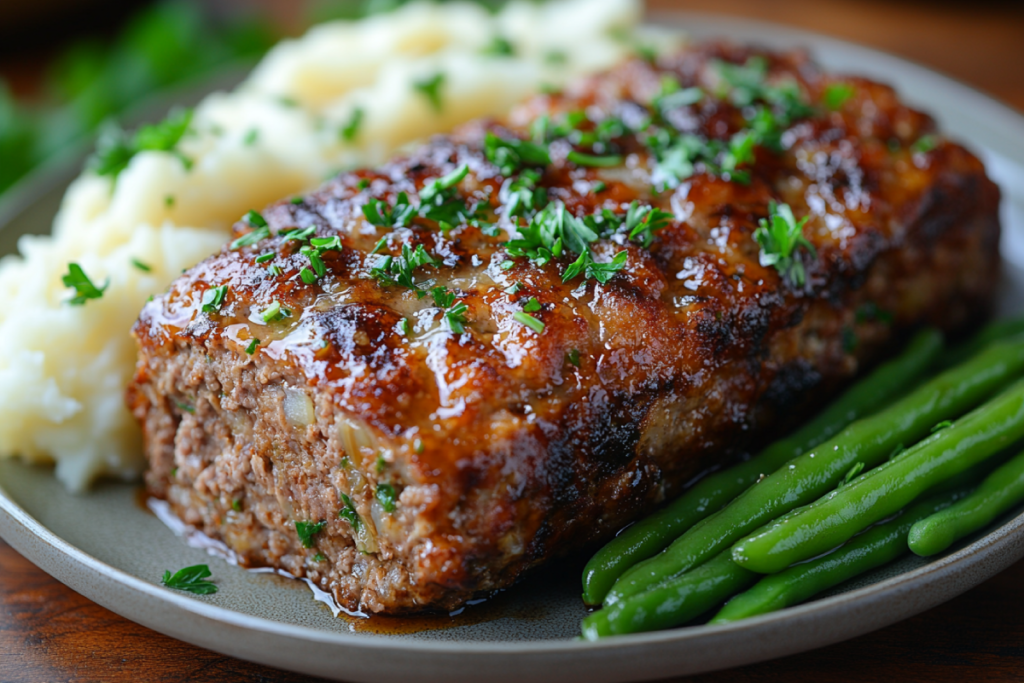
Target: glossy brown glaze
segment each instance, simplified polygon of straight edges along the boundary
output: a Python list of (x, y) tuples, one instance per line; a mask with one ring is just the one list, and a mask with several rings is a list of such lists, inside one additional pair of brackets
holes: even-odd
[[(818, 105), (786, 130), (781, 154), (758, 147), (748, 185), (701, 172), (667, 192), (652, 190), (648, 153), (635, 135), (615, 139), (625, 165), (604, 170), (567, 163), (568, 142), (555, 141), (541, 183), (577, 217), (605, 208), (621, 214), (634, 199), (675, 215), (647, 250), (617, 233), (592, 245), (599, 262), (627, 250), (627, 266), (605, 284), (561, 277), (575, 254), (539, 267), (509, 255), (503, 245), (513, 227), (500, 208), (504, 178), (481, 150), (485, 130), (525, 137), (531, 120), (584, 109), (592, 119), (640, 117), (668, 72), (685, 86), (717, 87), (711, 58), (742, 64), (752, 51), (709, 44), (651, 64), (636, 60), (557, 95), (538, 96), (501, 121), (472, 124), (380, 169), (343, 174), (297, 204), (286, 200), (263, 211), (274, 235), (253, 247), (226, 249), (191, 270), (144, 309), (135, 330), (141, 357), (128, 400), (146, 431), (150, 490), (168, 499), (182, 518), (232, 546), (247, 563), (279, 566), (325, 585), (347, 608), (386, 612), (455, 607), (479, 592), (507, 586), (536, 564), (611, 533), (672, 495), (700, 472), (728, 461), (760, 435), (794, 421), (912, 328), (928, 322), (953, 330), (983, 317), (989, 309), (998, 269), (998, 192), (975, 157), (949, 140), (919, 152), (912, 146), (935, 130), (932, 118), (903, 106), (886, 85), (844, 77), (854, 91), (837, 112)], [(463, 163), (471, 172), (457, 187), (466, 204), (486, 206), (500, 229), (497, 237), (465, 224), (444, 232), (430, 220), (392, 231), (366, 222), (361, 208), (372, 197), (394, 204), (399, 191), (411, 195)], [(817, 256), (804, 255), (808, 282), (800, 287), (761, 262), (753, 233), (773, 199), (810, 218), (804, 231)], [(370, 254), (384, 237), (383, 252), (397, 256), (402, 245), (421, 245), (442, 264), (415, 272), (424, 287), (446, 285), (468, 306), (464, 334), (452, 334), (434, 300), (401, 286), (383, 286), (369, 274), (382, 256)], [(725, 141), (744, 125), (743, 112), (722, 99), (709, 97), (665, 115), (678, 130)], [(771, 80), (796, 80), (807, 102), (818, 104), (831, 81), (800, 53), (768, 56)], [(339, 236), (344, 248), (323, 253), (328, 275), (310, 286), (297, 276), (310, 261), (279, 231), (314, 225), (317, 237)], [(540, 302), (541, 334), (512, 318), (533, 296)], [(326, 521), (310, 549), (301, 546), (293, 528), (296, 521)], [(200, 310), (206, 289), (228, 285), (224, 305), (213, 315)], [(373, 498), (381, 482), (401, 493), (394, 513), (385, 512)], [(291, 315), (268, 325), (258, 315), (276, 301)], [(360, 517), (356, 523), (339, 516), (345, 494)], [(245, 349), (254, 336), (262, 342), (251, 357)], [(274, 260), (257, 265), (256, 256), (274, 251)]]

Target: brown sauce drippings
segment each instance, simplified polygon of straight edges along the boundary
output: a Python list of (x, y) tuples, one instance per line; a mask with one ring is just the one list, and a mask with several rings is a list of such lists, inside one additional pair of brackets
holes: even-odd
[[(400, 635), (470, 626), (502, 619), (541, 621), (549, 616), (549, 609), (542, 604), (523, 604), (522, 591), (531, 591), (531, 585), (573, 582), (574, 586), (586, 557), (562, 559), (539, 570), (526, 580), (511, 589), (499, 591), (487, 597), (473, 600), (463, 608), (450, 613), (427, 613), (404, 616), (372, 615), (360, 617), (342, 612), (336, 617), (345, 622), (352, 632), (385, 635)], [(169, 514), (169, 509), (161, 513), (150, 506), (150, 502), (159, 504), (164, 502), (151, 498), (143, 485), (135, 491), (135, 502), (148, 513), (158, 517), (178, 535), (186, 528), (185, 541), (189, 546), (201, 548), (237, 567), (261, 576), (276, 586), (309, 590), (313, 587), (304, 579), (283, 575), (268, 567), (247, 567), (239, 562), (239, 558), (223, 544), (173, 518), (174, 525), (164, 518)], [(323, 601), (331, 598), (320, 589), (315, 589), (314, 596), (323, 608), (331, 608)]]

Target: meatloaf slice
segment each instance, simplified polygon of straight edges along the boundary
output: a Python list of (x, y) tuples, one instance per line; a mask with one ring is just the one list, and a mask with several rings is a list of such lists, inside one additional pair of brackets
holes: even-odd
[[(316, 581), (348, 609), (393, 613), (458, 606), (479, 592), (508, 586), (541, 561), (604, 538), (673, 495), (700, 472), (726, 463), (753, 440), (804, 414), (923, 323), (958, 330), (989, 312), (999, 264), (998, 192), (975, 156), (937, 134), (932, 119), (901, 104), (889, 87), (858, 78), (823, 75), (802, 53), (776, 54), (711, 43), (650, 63), (637, 59), (558, 94), (539, 95), (500, 121), (477, 122), (378, 169), (343, 173), (309, 196), (276, 204), (236, 224), (236, 241), (194, 268), (144, 308), (134, 330), (140, 357), (127, 399), (145, 432), (149, 491), (166, 499), (182, 520), (227, 543), (247, 564), (277, 567)], [(786, 251), (756, 229), (772, 214), (792, 228), (801, 217), (808, 244)]]

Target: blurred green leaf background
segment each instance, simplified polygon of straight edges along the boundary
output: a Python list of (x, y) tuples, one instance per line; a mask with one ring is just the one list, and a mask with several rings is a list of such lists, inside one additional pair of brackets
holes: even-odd
[[(197, 81), (219, 68), (235, 65), (253, 65), (276, 41), (287, 35), (299, 33), (313, 23), (334, 19), (352, 19), (397, 8), (407, 0), (289, 0), (282, 4), (295, 20), (285, 23), (268, 10), (272, 3), (226, 7), (221, 3), (197, 0), (164, 0), (140, 7), (115, 33), (76, 39), (51, 57), (37, 93), (18, 99), (0, 76), (0, 195), (37, 166), (84, 139), (90, 139), (100, 127), (128, 109), (166, 88)], [(479, 0), (481, 4), (495, 9), (503, 0)]]

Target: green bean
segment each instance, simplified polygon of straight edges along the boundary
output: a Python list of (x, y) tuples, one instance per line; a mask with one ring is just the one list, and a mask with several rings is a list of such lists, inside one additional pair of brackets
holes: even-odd
[(734, 597), (710, 620), (708, 624), (722, 624), (774, 611), (800, 603), (829, 588), (894, 560), (908, 552), (907, 541), (908, 532), (916, 522), (946, 508), (969, 491), (968, 487), (935, 496), (910, 508), (895, 519), (875, 527), (856, 537), (832, 553), (808, 562), (791, 567), (779, 573), (766, 576), (750, 589)]
[(942, 355), (939, 361), (939, 367), (950, 367), (960, 363), (977, 353), (988, 345), (1017, 335), (1024, 334), (1024, 317), (1019, 317), (992, 321), (966, 341), (947, 349)]
[(941, 552), (961, 538), (989, 524), (998, 516), (1024, 500), (1024, 453), (1021, 453), (990, 474), (974, 493), (947, 509), (932, 515), (914, 524), (909, 533), (908, 544), (911, 551), (920, 556), (928, 556)]
[(996, 453), (1024, 436), (1024, 381), (1018, 381), (1005, 391), (950, 426), (938, 431), (898, 457), (862, 475), (844, 487), (778, 520), (762, 530), (741, 540), (733, 546), (732, 558), (741, 566), (763, 573), (773, 573), (834, 548), (871, 524), (896, 512), (930, 488)]
[(837, 436), (793, 460), (746, 491), (730, 504), (693, 527), (660, 554), (633, 567), (618, 580), (605, 598), (605, 606), (645, 590), (704, 562), (764, 524), (793, 509), (811, 502), (833, 489), (848, 471), (859, 462), (869, 468), (883, 462), (902, 444), (916, 442), (938, 422), (959, 416), (1004, 386), (1024, 370), (1024, 341), (1014, 340), (992, 345), (964, 364), (940, 374), (881, 412), (853, 423)]
[(647, 591), (624, 599), (612, 606), (593, 613), (584, 619), (581, 628), (584, 639), (593, 640), (607, 636), (668, 628), (685, 623), (706, 612), (732, 595), (754, 584), (761, 575), (738, 566), (731, 558), (728, 549), (704, 564)]
[(765, 474), (775, 471), (786, 462), (836, 434), (853, 421), (875, 411), (916, 383), (933, 364), (943, 348), (942, 334), (929, 328), (917, 334), (898, 357), (881, 365), (855, 384), (816, 417), (789, 436), (774, 443), (750, 460), (723, 471), (705, 477), (670, 505), (630, 527), (596, 553), (585, 567), (583, 577), (583, 599), (588, 604), (600, 604), (616, 580), (630, 567), (659, 553), (684, 531), (733, 499)]

